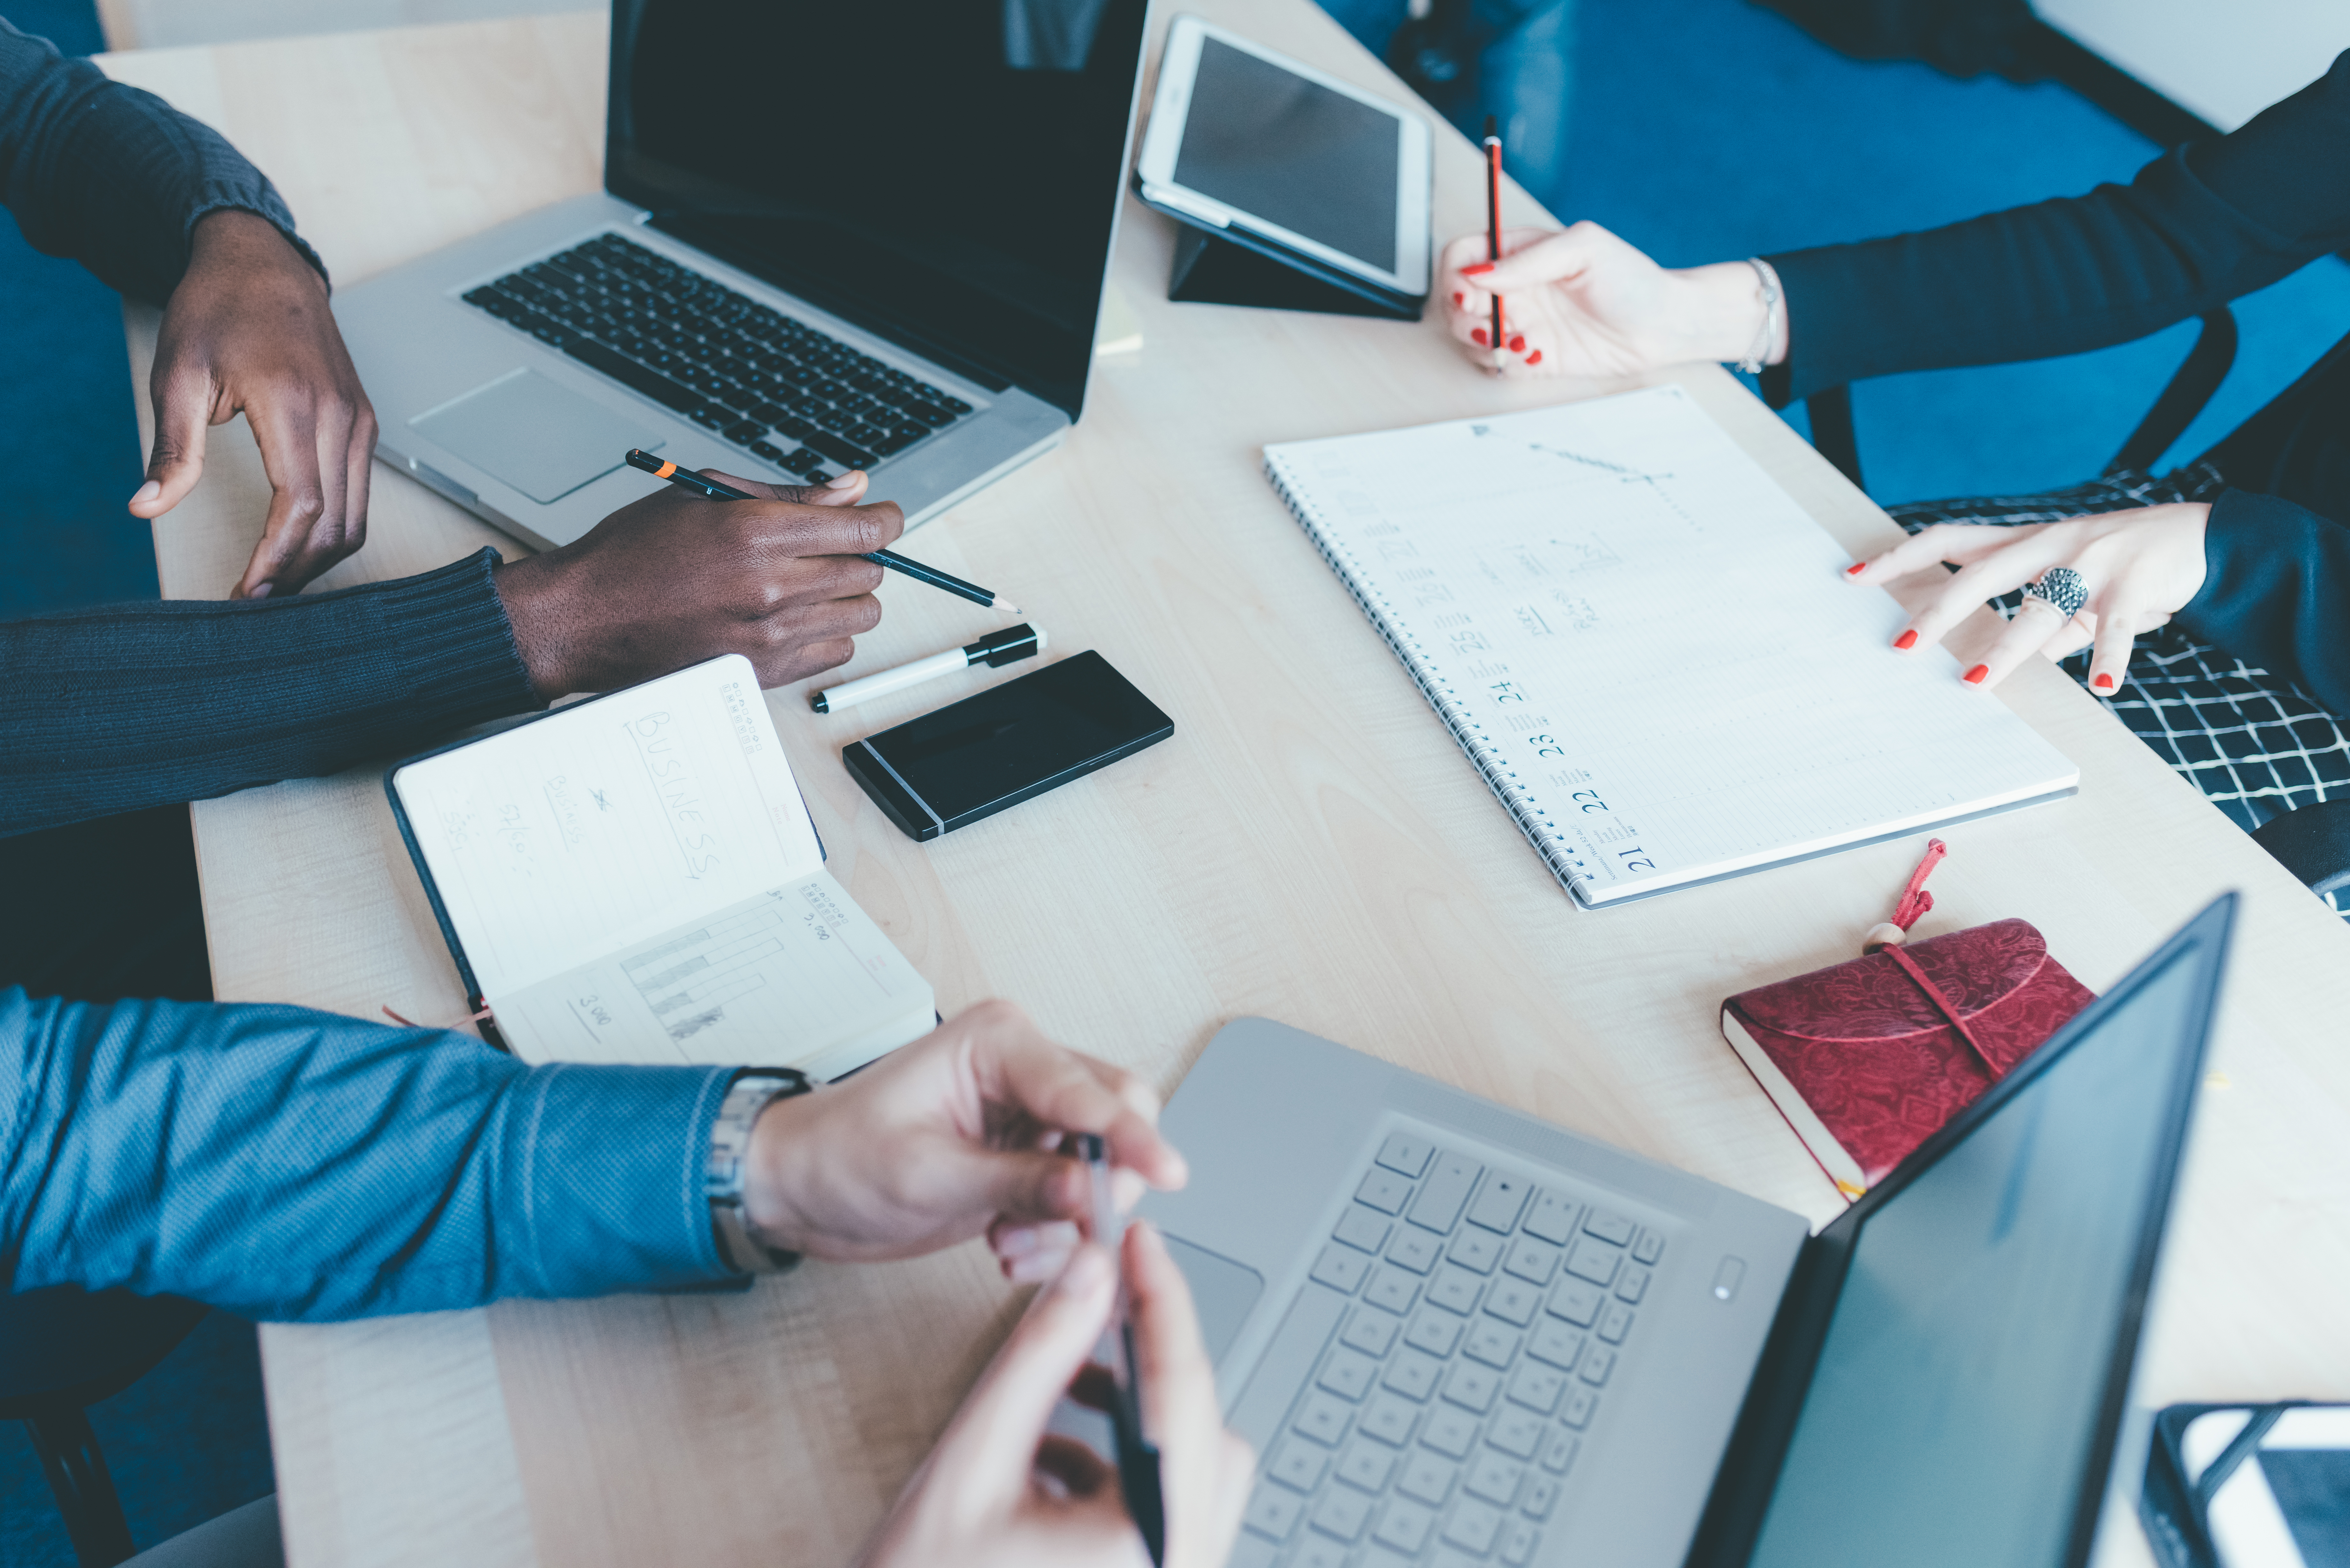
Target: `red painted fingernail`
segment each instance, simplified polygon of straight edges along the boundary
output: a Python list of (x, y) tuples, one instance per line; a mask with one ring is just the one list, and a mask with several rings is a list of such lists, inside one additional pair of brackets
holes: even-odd
[(1485, 329), (1481, 327), (1472, 330), (1472, 341), (1479, 347), (1485, 347), (1488, 340)]
[(1978, 664), (1966, 672), (1963, 679), (1968, 684), (1980, 684), (1988, 674), (1988, 665)]
[(1452, 296), (1452, 302), (1456, 307), (1462, 307), (1465, 304), (1465, 293), (1457, 290)]
[(1895, 639), (1894, 646), (1897, 649), (1907, 650), (1913, 648), (1918, 640), (1918, 634), (1914, 629), (1906, 629)]
[(1513, 352), (1524, 353), (1527, 341), (1522, 334), (1513, 336), (1509, 340), (1508, 346)]
[(1490, 261), (1464, 266), (1461, 270), (1462, 275), (1478, 275), (1491, 272), (1496, 265)]
[(2114, 678), (2108, 673), (2099, 673), (2094, 678), (2092, 685), (2100, 690), (2112, 690), (2115, 685)]
[(1543, 350), (1536, 349), (1527, 356), (1525, 363), (1530, 366), (1539, 364), (1543, 358)]
[(1867, 562), (1856, 562), (1844, 570), (1846, 576), (1856, 576), (1866, 569)]

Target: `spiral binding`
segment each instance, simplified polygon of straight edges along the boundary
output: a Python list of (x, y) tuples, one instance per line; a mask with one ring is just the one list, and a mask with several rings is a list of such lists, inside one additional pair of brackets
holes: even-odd
[(1570, 847), (1549, 816), (1502, 777), (1515, 780), (1517, 774), (1461, 704), (1453, 687), (1423, 660), (1417, 640), (1400, 636), (1383, 612), (1384, 597), (1376, 607), (1361, 587), (1352, 556), (1327, 536), (1318, 517), (1292, 485), (1278, 458), (1267, 453), (1263, 469), (1279, 496), (1469, 757), (1497, 800), (1511, 815), (1557, 880), (1574, 896), (1588, 903), (1593, 887), (1586, 862)]

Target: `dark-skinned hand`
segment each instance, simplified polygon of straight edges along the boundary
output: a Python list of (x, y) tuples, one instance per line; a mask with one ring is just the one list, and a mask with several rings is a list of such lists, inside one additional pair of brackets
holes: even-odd
[(251, 597), (295, 591), (363, 544), (377, 422), (330, 311), (326, 282), (272, 223), (252, 213), (223, 210), (204, 217), (193, 231), (190, 265), (166, 305), (151, 378), (156, 434), (144, 483), (129, 503), (133, 514), (151, 520), (167, 514), (195, 487), (203, 467), (207, 429), (244, 412), (274, 491), (261, 541), (230, 597)]
[(764, 499), (721, 502), (668, 486), (612, 514), (574, 544), (500, 566), (495, 581), (533, 685), (548, 701), (574, 692), (612, 691), (732, 652), (749, 658), (764, 687), (774, 688), (848, 661), (854, 652), (853, 638), (879, 623), (880, 567), (858, 556), (885, 547), (903, 533), (903, 514), (894, 502), (860, 506), (866, 476), (855, 472), (822, 486), (782, 487), (706, 469), (706, 476)]

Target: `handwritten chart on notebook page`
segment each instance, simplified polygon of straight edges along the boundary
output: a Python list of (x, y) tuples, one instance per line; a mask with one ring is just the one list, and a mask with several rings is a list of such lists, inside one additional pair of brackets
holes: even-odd
[(1586, 898), (1772, 863), (1904, 826), (2045, 795), (2070, 782), (2072, 766), (1987, 694), (1962, 687), (1946, 653), (1899, 654), (1888, 646), (1906, 617), (1888, 596), (1840, 582), (1844, 554), (1679, 388), (1666, 387), (1558, 409), (1268, 449), (1268, 467), (1554, 868)]

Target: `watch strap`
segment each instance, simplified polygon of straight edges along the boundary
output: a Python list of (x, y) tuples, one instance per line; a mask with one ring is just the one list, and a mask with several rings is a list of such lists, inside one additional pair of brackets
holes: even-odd
[(712, 1127), (705, 1163), (704, 1184), (715, 1241), (723, 1262), (741, 1273), (781, 1272), (796, 1265), (800, 1254), (768, 1245), (757, 1233), (743, 1207), (752, 1134), (760, 1115), (775, 1100), (810, 1092), (814, 1085), (797, 1069), (761, 1067), (740, 1070), (724, 1093)]

